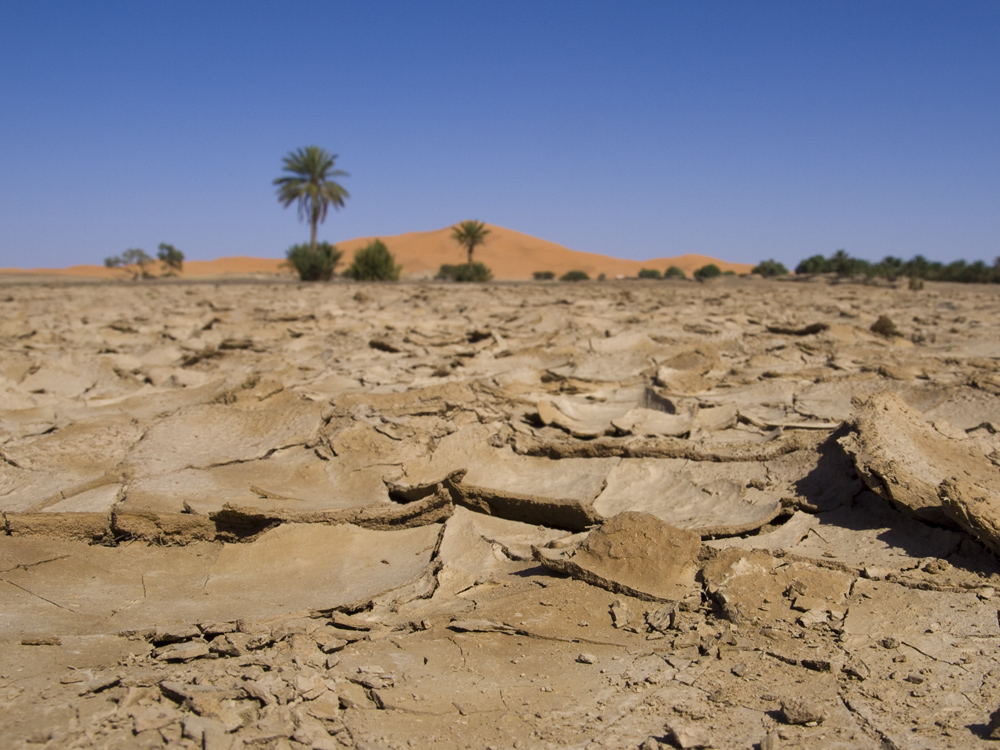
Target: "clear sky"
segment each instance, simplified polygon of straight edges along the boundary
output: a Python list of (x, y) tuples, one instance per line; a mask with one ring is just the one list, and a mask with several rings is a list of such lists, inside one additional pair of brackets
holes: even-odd
[(308, 227), (276, 202), (273, 183), (289, 150), (315, 144), (335, 153), (351, 198), (319, 230), (326, 241), (433, 229), (473, 217), (582, 250), (639, 259), (695, 252), (747, 263), (773, 256), (791, 266), (808, 255), (845, 248), (852, 256), (987, 260), (1000, 255), (1000, 2), (993, 0), (774, 2), (530, 0), (256, 2), (135, 2), (0, 0), (0, 266), (44, 267), (97, 262), (135, 246), (154, 254), (159, 242), (173, 243), (191, 260), (238, 254), (281, 258), (290, 244), (308, 240)]

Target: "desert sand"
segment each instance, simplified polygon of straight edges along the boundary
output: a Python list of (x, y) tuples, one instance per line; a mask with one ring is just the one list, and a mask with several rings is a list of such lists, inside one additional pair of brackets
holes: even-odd
[[(570, 270), (583, 270), (593, 279), (603, 273), (610, 279), (620, 276), (635, 277), (641, 268), (652, 268), (663, 272), (672, 265), (679, 266), (689, 277), (705, 264), (716, 263), (722, 270), (745, 274), (751, 270), (751, 264), (731, 263), (702, 255), (692, 254), (641, 261), (636, 261), (571, 250), (561, 245), (488, 223), (489, 233), (486, 244), (475, 250), (474, 259), (489, 266), (498, 280), (531, 280), (535, 271), (551, 271), (560, 276)], [(451, 227), (436, 230), (380, 237), (402, 267), (402, 277), (428, 278), (436, 274), (442, 264), (466, 263), (466, 253), (451, 237)], [(282, 267), (283, 258), (272, 259), (238, 256), (206, 261), (186, 261), (180, 274), (184, 279), (240, 275), (286, 275), (290, 272)], [(20, 275), (87, 278), (92, 279), (129, 279), (130, 273), (122, 269), (109, 269), (101, 265), (78, 265), (67, 268), (30, 269), (0, 268), (0, 277)], [(336, 243), (344, 255), (337, 271), (343, 271), (350, 263), (355, 252), (377, 238), (365, 237)], [(161, 269), (157, 262), (155, 272)]]
[[(998, 603), (1000, 532), (1000, 288), (929, 283), (923, 291), (822, 279), (774, 281), (732, 277), (696, 282), (302, 284), (281, 277), (220, 282), (5, 282), (0, 288), (0, 592), (0, 746), (7, 748), (701, 748), (991, 748), (1000, 696)], [(503, 253), (488, 248), (479, 257), (499, 271)]]

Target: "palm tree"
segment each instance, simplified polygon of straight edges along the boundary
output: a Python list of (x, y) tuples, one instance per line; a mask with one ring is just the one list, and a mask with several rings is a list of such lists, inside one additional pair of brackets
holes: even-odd
[(452, 228), (452, 238), (467, 249), (468, 257), (468, 265), (472, 265), (473, 252), (474, 248), (485, 243), (485, 237), (490, 231), (482, 222), (474, 220), (464, 221)]
[(348, 176), (346, 172), (333, 168), (337, 157), (317, 146), (309, 146), (289, 153), (283, 160), (284, 170), (292, 174), (274, 180), (273, 184), (278, 185), (277, 196), (285, 208), (297, 201), (300, 218), (307, 218), (311, 224), (310, 252), (316, 253), (318, 223), (325, 220), (328, 209), (331, 204), (338, 209), (343, 207), (345, 198), (350, 194), (332, 178)]

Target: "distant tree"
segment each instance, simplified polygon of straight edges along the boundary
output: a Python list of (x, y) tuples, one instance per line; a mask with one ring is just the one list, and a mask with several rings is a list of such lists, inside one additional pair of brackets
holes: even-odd
[(770, 259), (761, 262), (751, 270), (751, 274), (756, 274), (765, 277), (771, 277), (785, 275), (788, 273), (787, 268), (780, 262)]
[(329, 206), (333, 205), (335, 209), (341, 208), (349, 194), (334, 178), (349, 175), (345, 172), (334, 168), (336, 157), (318, 146), (309, 146), (289, 153), (283, 160), (283, 168), (289, 175), (275, 179), (273, 184), (278, 186), (277, 194), (279, 202), (286, 208), (293, 203), (298, 203), (299, 217), (307, 219), (311, 226), (311, 239), (309, 248), (313, 253), (317, 252), (317, 224), (325, 220)]
[(662, 279), (661, 274), (659, 270), (655, 269), (642, 268), (638, 273), (637, 278), (642, 279)]
[(560, 281), (573, 282), (589, 280), (589, 275), (585, 272), (581, 270), (571, 270), (560, 277)]
[(346, 277), (361, 281), (398, 281), (402, 266), (396, 264), (395, 259), (386, 246), (381, 240), (375, 239), (365, 247), (357, 251), (350, 266), (342, 273)]
[(890, 281), (895, 281), (899, 276), (903, 275), (905, 263), (901, 258), (890, 256), (885, 256), (879, 263), (874, 265), (872, 269), (873, 275), (885, 278)]
[(302, 281), (327, 281), (331, 279), (343, 252), (326, 241), (318, 244), (315, 250), (305, 243), (294, 245), (288, 249), (284, 265), (297, 271)]
[(686, 275), (684, 271), (678, 267), (673, 265), (666, 269), (664, 276), (665, 279), (687, 279)]
[(124, 252), (121, 256), (112, 256), (105, 259), (104, 265), (109, 268), (121, 268), (131, 274), (133, 280), (150, 278), (151, 274), (148, 267), (153, 263), (153, 259), (145, 253), (142, 249), (134, 248), (130, 248)]
[(854, 271), (854, 260), (848, 255), (846, 250), (839, 250), (830, 256), (830, 267), (837, 276), (851, 276)]
[(435, 278), (438, 280), (447, 280), (459, 282), (485, 282), (491, 280), (493, 277), (492, 271), (481, 262), (475, 262), (473, 263), (461, 264), (455, 265), (443, 264)]
[(551, 280), (555, 279), (555, 273), (552, 271), (535, 271), (533, 274), (533, 278), (536, 280)]
[(485, 244), (485, 236), (491, 232), (482, 222), (474, 220), (468, 220), (460, 223), (452, 228), (452, 238), (461, 245), (466, 248), (468, 256), (467, 265), (471, 266), (473, 262), (473, 252), (476, 247)]
[(694, 271), (694, 278), (698, 280), (703, 280), (720, 276), (722, 273), (721, 269), (716, 264), (708, 264)]
[(990, 283), (993, 279), (992, 269), (981, 260), (977, 260), (965, 267), (959, 275), (959, 280), (966, 283)]
[(184, 259), (184, 254), (173, 246), (166, 243), (160, 243), (158, 250), (157, 257), (161, 262), (163, 266), (163, 271), (165, 275), (174, 275), (181, 272)]
[(821, 255), (817, 254), (810, 257), (802, 261), (796, 266), (795, 274), (813, 274), (828, 273), (833, 270), (829, 261)]

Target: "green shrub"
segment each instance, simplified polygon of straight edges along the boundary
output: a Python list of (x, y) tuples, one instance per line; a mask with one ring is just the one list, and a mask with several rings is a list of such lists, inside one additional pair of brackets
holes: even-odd
[(642, 268), (638, 273), (638, 279), (660, 279), (662, 278), (661, 274), (659, 270), (655, 269)]
[(796, 266), (795, 274), (813, 274), (828, 273), (832, 271), (831, 263), (821, 255), (817, 254), (802, 261)]
[(665, 271), (664, 276), (665, 279), (687, 279), (686, 275), (684, 271), (678, 267), (674, 265), (672, 265)]
[(571, 270), (560, 277), (560, 281), (576, 282), (579, 281), (589, 280), (589, 276), (586, 272), (579, 270)]
[(604, 274), (603, 272), (598, 275), (597, 280), (602, 282), (606, 281), (607, 277), (605, 273)]
[(716, 264), (708, 264), (695, 271), (694, 276), (696, 279), (701, 280), (717, 277), (722, 275), (722, 272)]
[(772, 277), (776, 276), (787, 275), (788, 271), (786, 267), (780, 262), (770, 259), (761, 262), (751, 270), (751, 274), (756, 274), (765, 277)]
[(537, 271), (533, 273), (533, 278), (536, 280), (551, 280), (555, 279), (555, 273), (552, 271)]
[(360, 281), (397, 281), (402, 267), (395, 263), (395, 259), (386, 246), (381, 240), (375, 239), (371, 243), (357, 251), (350, 266), (342, 273), (345, 277)]
[(145, 253), (142, 249), (130, 248), (124, 252), (121, 256), (112, 256), (105, 259), (104, 264), (107, 268), (121, 268), (131, 274), (133, 280), (150, 278), (152, 275), (148, 267), (153, 263), (153, 259)]
[(286, 253), (287, 259), (284, 265), (297, 271), (302, 281), (326, 281), (332, 278), (336, 266), (342, 256), (342, 252), (328, 242), (323, 242), (318, 244), (314, 252), (308, 243), (293, 245)]
[(491, 280), (493, 277), (491, 270), (481, 262), (475, 262), (456, 265), (443, 264), (435, 278), (438, 280), (447, 280), (459, 282), (485, 282)]
[(158, 249), (157, 257), (162, 263), (164, 276), (173, 276), (182, 271), (184, 256), (182, 252), (171, 245), (166, 243), (160, 243)]

